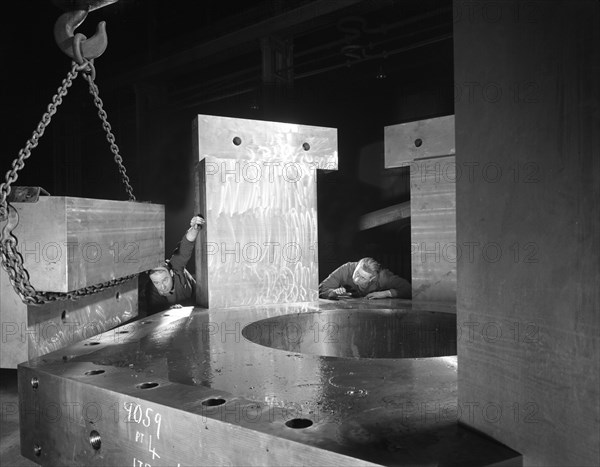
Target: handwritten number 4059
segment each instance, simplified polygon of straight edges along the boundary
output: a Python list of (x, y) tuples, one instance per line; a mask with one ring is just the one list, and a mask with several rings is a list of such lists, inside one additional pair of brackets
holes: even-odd
[(156, 425), (156, 438), (160, 440), (160, 432), (162, 417), (158, 412), (155, 413), (153, 409), (148, 407), (145, 410), (138, 404), (130, 402), (124, 402), (124, 407), (127, 413), (127, 422), (140, 424), (147, 428), (154, 424)]

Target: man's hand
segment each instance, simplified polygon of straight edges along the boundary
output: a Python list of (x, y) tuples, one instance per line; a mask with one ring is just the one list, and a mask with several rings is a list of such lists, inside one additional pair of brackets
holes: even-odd
[(192, 218), (190, 222), (190, 227), (196, 230), (200, 229), (203, 225), (207, 224), (205, 220), (202, 216), (198, 215)]
[(365, 298), (370, 299), (376, 299), (391, 298), (391, 294), (389, 290), (385, 290), (387, 291), (378, 291), (372, 292), (366, 295)]
[(190, 227), (185, 235), (188, 241), (193, 242), (196, 240), (199, 231), (206, 222), (202, 216), (198, 215), (193, 217), (190, 221)]

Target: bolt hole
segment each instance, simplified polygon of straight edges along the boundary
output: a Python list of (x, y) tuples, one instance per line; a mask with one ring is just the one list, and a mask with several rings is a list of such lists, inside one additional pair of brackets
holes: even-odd
[(115, 333), (120, 334), (126, 334), (130, 332), (126, 330), (120, 330), (122, 331), (118, 331)]
[(95, 430), (91, 431), (89, 440), (90, 444), (94, 450), (99, 450), (101, 447), (101, 437), (99, 433)]
[(143, 325), (152, 323), (154, 321), (150, 320), (145, 321), (147, 320), (143, 321), (141, 321), (140, 324), (144, 324)]
[(236, 136), (236, 137), (233, 138), (233, 144), (237, 146), (239, 146), (242, 142), (241, 138)]
[(33, 377), (31, 380), (31, 385), (33, 389), (37, 389), (39, 386), (39, 381), (37, 377)]
[(67, 318), (67, 311), (65, 310), (64, 309), (61, 313), (61, 320), (63, 323), (66, 322)]
[(34, 453), (37, 457), (41, 456), (42, 450), (41, 446), (37, 445), (39, 444), (34, 444)]
[(303, 150), (308, 151), (310, 148), (310, 144), (306, 142), (302, 145)]
[(100, 374), (105, 373), (105, 370), (91, 370), (86, 372), (85, 371), (85, 375), (96, 375)]
[(121, 296), (120, 292), (117, 292), (115, 296), (116, 301), (120, 301), (121, 297)]
[(136, 387), (140, 389), (148, 389), (153, 388), (158, 386), (160, 384), (153, 382), (147, 382), (137, 385)]
[(420, 147), (422, 144), (422, 139), (419, 138), (415, 140), (415, 145), (416, 147)]
[(285, 424), (287, 427), (295, 429), (301, 429), (309, 427), (314, 423), (310, 420), (308, 419), (298, 418), (288, 420)]
[(226, 401), (225, 399), (219, 398), (212, 398), (202, 401), (202, 405), (205, 406), (216, 406), (224, 404)]
[(89, 342), (91, 343), (86, 343), (83, 345), (88, 346), (93, 346), (101, 344), (98, 342)]
[(171, 315), (167, 314), (164, 314), (163, 317), (168, 317)]

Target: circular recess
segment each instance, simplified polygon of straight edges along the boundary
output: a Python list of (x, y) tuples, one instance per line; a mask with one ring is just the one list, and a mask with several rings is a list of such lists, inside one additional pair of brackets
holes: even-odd
[(416, 147), (420, 147), (422, 144), (422, 139), (419, 138), (415, 140), (415, 145)]
[(117, 292), (115, 296), (116, 301), (120, 301), (121, 297), (121, 296), (120, 292)]
[(302, 146), (303, 150), (307, 151), (310, 150), (310, 144), (307, 142), (303, 143)]
[(150, 389), (158, 386), (160, 384), (153, 382), (146, 382), (138, 385), (136, 387), (140, 389)]
[(313, 424), (312, 420), (308, 419), (300, 418), (296, 418), (288, 421), (285, 424), (287, 427), (295, 429), (301, 429), (309, 427)]
[(202, 401), (202, 405), (205, 406), (209, 406), (209, 407), (221, 405), (226, 403), (226, 400), (221, 398), (212, 398)]
[(456, 355), (456, 344), (457, 338), (456, 315), (451, 313), (424, 311), (409, 311), (385, 309), (338, 309), (329, 311), (278, 316), (254, 322), (243, 328), (242, 335), (250, 341), (263, 346), (290, 352), (330, 357), (353, 358), (423, 358)]
[(86, 343), (83, 345), (88, 346), (93, 346), (101, 344), (98, 342), (88, 342), (90, 343)]
[(34, 448), (33, 448), (35, 456), (39, 457), (40, 455), (41, 457), (42, 450), (41, 446), (37, 444), (34, 444)]
[(234, 145), (239, 146), (242, 142), (241, 138), (236, 136), (237, 137), (234, 137), (232, 141)]
[(90, 444), (94, 450), (99, 450), (101, 447), (101, 437), (99, 433), (95, 430), (91, 430), (89, 440)]
[(63, 323), (66, 322), (67, 318), (67, 311), (65, 310), (64, 309), (61, 313), (61, 320)]
[(130, 332), (127, 330), (120, 330), (122, 331), (118, 331), (115, 333), (120, 334), (126, 334)]
[(89, 375), (97, 375), (105, 373), (105, 370), (89, 370), (91, 371), (87, 371), (86, 370), (85, 375), (91, 376)]
[(154, 321), (150, 320), (143, 320), (145, 321), (141, 321), (140, 324), (144, 324), (143, 325), (152, 323)]
[(39, 381), (37, 377), (33, 377), (31, 380), (31, 385), (33, 389), (37, 389), (39, 386)]

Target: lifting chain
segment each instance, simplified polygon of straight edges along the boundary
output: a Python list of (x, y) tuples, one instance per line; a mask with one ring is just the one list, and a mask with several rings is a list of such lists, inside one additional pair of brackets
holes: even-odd
[(12, 233), (18, 222), (18, 213), (8, 202), (12, 184), (18, 179), (18, 172), (24, 168), (25, 162), (31, 155), (32, 150), (36, 148), (46, 129), (79, 72), (82, 72), (89, 85), (89, 91), (92, 95), (108, 141), (130, 201), (136, 200), (113, 134), (104, 109), (97, 85), (94, 83), (95, 71), (93, 60), (86, 60), (80, 65), (73, 61), (72, 67), (51, 101), (31, 137), (26, 143), (25, 147), (20, 150), (18, 156), (12, 163), (12, 169), (7, 172), (5, 178), (5, 183), (0, 184), (0, 222), (7, 221), (0, 234), (0, 256), (1, 264), (8, 274), (12, 286), (23, 302), (28, 305), (41, 305), (48, 302), (62, 300), (75, 300), (83, 296), (94, 294), (123, 283), (134, 277), (132, 275), (67, 293), (39, 292), (30, 284), (29, 275), (24, 266), (21, 254), (16, 250), (17, 240)]

